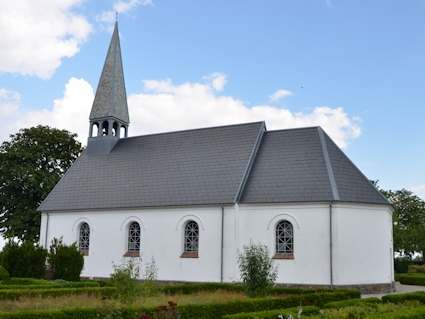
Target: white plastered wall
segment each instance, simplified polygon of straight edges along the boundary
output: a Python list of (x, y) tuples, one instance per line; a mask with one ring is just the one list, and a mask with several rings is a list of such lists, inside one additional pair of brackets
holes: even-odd
[(357, 204), (339, 203), (333, 205), (334, 237), (334, 284), (339, 285), (348, 285), (384, 283), (390, 283), (394, 280), (393, 275), (393, 261), (392, 220), (392, 213), (389, 206), (377, 205), (367, 205)]

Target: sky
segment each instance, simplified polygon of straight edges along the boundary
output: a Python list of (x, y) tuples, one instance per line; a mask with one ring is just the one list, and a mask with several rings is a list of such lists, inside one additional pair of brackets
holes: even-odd
[(365, 0), (353, 1), (331, 0), (218, 0), (210, 1), (188, 0), (18, 0), (0, 2), (0, 144), (21, 129), (42, 124), (76, 133), (80, 141), (86, 145), (89, 128), (89, 115), (116, 19), (118, 20), (130, 119), (129, 136), (265, 120), (268, 131), (298, 127), (321, 126), (363, 173), (371, 180), (379, 180), (379, 187), (386, 190), (408, 189), (425, 200), (425, 0)]

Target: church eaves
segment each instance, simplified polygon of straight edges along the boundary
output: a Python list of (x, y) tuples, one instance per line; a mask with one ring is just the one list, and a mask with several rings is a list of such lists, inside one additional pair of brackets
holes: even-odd
[(118, 28), (118, 24), (116, 21), (114, 30), (103, 68), (90, 115), (90, 121), (107, 118), (114, 118), (124, 123), (129, 124), (129, 117), (124, 78), (121, 53)]

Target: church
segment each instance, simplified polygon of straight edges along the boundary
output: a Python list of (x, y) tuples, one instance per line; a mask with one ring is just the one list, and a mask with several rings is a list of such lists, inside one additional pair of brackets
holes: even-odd
[(116, 22), (90, 115), (87, 148), (64, 175), (38, 209), (41, 214), (40, 244), (48, 248), (53, 238), (62, 238), (66, 244), (77, 243), (85, 262), (82, 277), (108, 278), (113, 271), (112, 263), (120, 264), (123, 258), (140, 257), (147, 263), (154, 257), (158, 270), (158, 279), (167, 282), (240, 282), (237, 255), (250, 241), (266, 245), (278, 268), (277, 284), (296, 287), (352, 287), (367, 292), (390, 292), (393, 282), (392, 206), (320, 127), (313, 127), (268, 131), (265, 122), (258, 122), (139, 136), (129, 137), (129, 118), (118, 28)]

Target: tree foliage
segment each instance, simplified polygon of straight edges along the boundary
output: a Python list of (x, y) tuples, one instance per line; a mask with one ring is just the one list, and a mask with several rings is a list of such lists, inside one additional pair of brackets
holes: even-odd
[(0, 148), (0, 227), (3, 231), (3, 237), (16, 237), (25, 241), (37, 241), (39, 236), (41, 216), (36, 210), (44, 199), (83, 150), (82, 145), (76, 139), (77, 135), (66, 131), (39, 125), (39, 126), (21, 130), (16, 134), (10, 135), (11, 140), (3, 142)]
[[(415, 252), (424, 255), (425, 249), (425, 201), (406, 189), (398, 190), (385, 190), (379, 189), (382, 194), (394, 205), (395, 209), (393, 213), (393, 231), (394, 251), (399, 253), (407, 257), (411, 258)], [(377, 187), (377, 181), (371, 181)]]
[(10, 238), (3, 248), (0, 258), (1, 265), (7, 270), (11, 277), (30, 278), (38, 278), (40, 279), (44, 277), (46, 270), (46, 266), (47, 250), (37, 244), (30, 242), (19, 243), (11, 239)]
[(261, 244), (255, 245), (251, 239), (249, 245), (243, 245), (243, 252), (238, 254), (237, 259), (242, 280), (245, 286), (246, 293), (250, 297), (256, 297), (265, 296), (274, 283), (277, 278), (277, 265), (275, 268), (273, 259), (269, 256), (269, 252), (267, 246)]
[(81, 272), (84, 266), (84, 257), (78, 249), (76, 242), (75, 242), (69, 246), (63, 243), (63, 239), (61, 237), (60, 239), (54, 238), (51, 243), (49, 250), (48, 257), (48, 262), (53, 270), (55, 279), (62, 279), (68, 281), (79, 281)]

